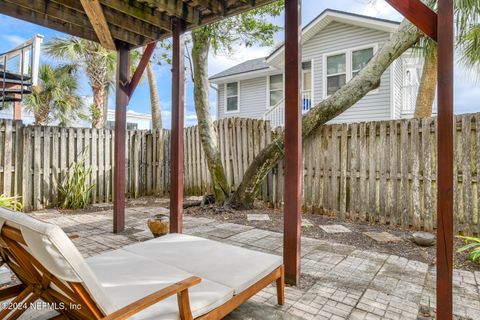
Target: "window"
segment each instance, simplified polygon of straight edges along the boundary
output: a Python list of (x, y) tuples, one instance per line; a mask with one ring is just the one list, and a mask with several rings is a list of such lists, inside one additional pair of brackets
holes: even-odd
[(366, 49), (358, 50), (352, 52), (352, 77), (355, 77), (367, 64), (371, 59), (373, 56), (373, 48), (368, 48)]
[(283, 74), (279, 74), (277, 75), (273, 75), (269, 77), (269, 107), (273, 107), (279, 103), (283, 98)]
[(340, 54), (336, 55), (327, 57), (327, 95), (330, 95), (334, 93), (341, 87), (346, 83), (347, 75), (346, 70), (347, 72), (346, 65), (346, 54)]
[(324, 60), (324, 64), (326, 64), (326, 70), (324, 82), (324, 95), (328, 96), (334, 93), (339, 89), (347, 82), (357, 75), (367, 64), (372, 58), (376, 50), (376, 46), (358, 49), (353, 49), (343, 52), (328, 54)]
[(233, 82), (235, 83), (230, 83), (226, 84), (226, 112), (234, 112), (239, 110), (239, 83), (237, 82)]

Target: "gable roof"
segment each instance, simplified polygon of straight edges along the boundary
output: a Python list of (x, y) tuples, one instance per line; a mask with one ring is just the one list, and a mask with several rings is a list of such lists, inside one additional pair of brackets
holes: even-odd
[[(364, 27), (371, 28), (388, 32), (394, 32), (399, 26), (400, 22), (391, 20), (373, 17), (349, 12), (332, 9), (326, 9), (310, 22), (302, 29), (302, 44), (309, 40), (333, 21)], [(265, 58), (267, 63), (271, 61), (281, 53), (284, 51), (284, 43), (275, 49), (270, 55)]]
[(270, 67), (265, 61), (265, 57), (260, 58), (248, 60), (216, 74), (208, 79), (213, 80), (229, 76), (255, 71), (264, 69), (268, 69)]

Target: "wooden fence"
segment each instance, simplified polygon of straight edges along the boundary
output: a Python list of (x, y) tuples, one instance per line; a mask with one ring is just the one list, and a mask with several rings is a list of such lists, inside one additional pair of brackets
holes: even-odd
[[(436, 224), (436, 118), (401, 120), (324, 126), (304, 143), (304, 170), (303, 197), (304, 209), (347, 218), (432, 230)], [(58, 185), (71, 164), (84, 152), (87, 166), (92, 169), (92, 181), (95, 185), (92, 203), (112, 201), (113, 183), (113, 131), (100, 129), (24, 126), (19, 122), (0, 120), (0, 194), (21, 196), (26, 211), (58, 205)], [(456, 117), (455, 172), (455, 224), (457, 231), (472, 234), (480, 234), (480, 188), (477, 183), (480, 178), (480, 172), (477, 168), (480, 161), (480, 114), (467, 114)], [(167, 194), (169, 189), (170, 151), (170, 131), (162, 130), (157, 132), (143, 131), (129, 131), (127, 136), (126, 171), (127, 177), (126, 192), (129, 197)], [(274, 135), (267, 121), (232, 118), (215, 122), (219, 139), (218, 143), (229, 184), (234, 188), (239, 184), (247, 167), (264, 146), (271, 142)], [(210, 178), (197, 126), (185, 129), (184, 183), (186, 195), (201, 195), (211, 190)], [(268, 176), (261, 190), (261, 198), (280, 208), (283, 200), (283, 163), (279, 163)]]

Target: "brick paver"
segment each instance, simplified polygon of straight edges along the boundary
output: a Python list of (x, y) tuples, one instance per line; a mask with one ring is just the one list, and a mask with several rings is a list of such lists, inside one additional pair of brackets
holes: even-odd
[[(314, 239), (302, 238), (302, 272), (308, 279), (309, 286), (286, 287), (286, 304), (282, 307), (276, 307), (275, 287), (270, 286), (252, 298), (253, 303), (244, 310), (251, 310), (262, 306), (271, 314), (287, 319), (417, 319), (420, 306), (435, 306), (435, 268), (423, 263), (396, 256), (369, 251), (355, 249), (355, 247)], [(37, 218), (58, 224), (68, 233), (80, 236), (73, 241), (84, 256), (92, 256), (108, 250), (113, 250), (134, 242), (147, 240), (153, 238), (146, 227), (146, 222), (148, 217), (159, 212), (158, 208), (146, 207), (135, 207), (126, 210), (126, 230), (122, 235), (111, 234), (112, 214), (109, 210), (95, 213), (71, 215), (63, 215), (54, 210), (31, 213)], [(210, 219), (185, 216), (183, 232), (260, 251), (281, 254), (282, 250), (282, 234), (241, 225), (217, 221)], [(472, 272), (461, 270), (454, 270), (454, 314), (467, 319), (480, 320), (480, 272)], [(32, 313), (29, 319), (41, 319), (40, 315)]]

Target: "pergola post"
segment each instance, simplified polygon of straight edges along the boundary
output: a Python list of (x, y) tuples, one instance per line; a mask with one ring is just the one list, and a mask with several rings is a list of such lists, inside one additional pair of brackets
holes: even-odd
[(126, 122), (126, 110), (129, 100), (130, 91), (129, 87), (130, 55), (128, 45), (120, 45), (117, 51), (117, 63), (116, 86), (115, 127), (114, 154), (114, 200), (113, 229), (114, 233), (119, 233), (124, 231), (125, 221), (125, 166)]
[(172, 35), (173, 39), (172, 58), (172, 113), (171, 136), (171, 165), (170, 188), (170, 232), (175, 233), (182, 233), (183, 209), (183, 138), (184, 116), (184, 83), (185, 79), (183, 35), (185, 31), (185, 24), (183, 20), (176, 18), (172, 18)]
[(438, 182), (437, 193), (437, 250), (436, 254), (437, 262), (437, 299), (436, 303), (437, 311), (437, 320), (452, 319), (452, 294), (453, 250), (453, 214), (454, 210), (453, 197), (454, 128), (453, 105), (454, 59), (454, 19), (453, 0), (438, 0), (438, 25), (437, 29), (438, 37), (438, 132), (437, 140), (438, 150), (437, 180)]
[(285, 279), (287, 283), (294, 285), (298, 283), (300, 276), (300, 250), (301, 228), (301, 207), (302, 195), (301, 191), (302, 177), (302, 146), (301, 103), (300, 93), (301, 87), (301, 49), (300, 45), (301, 35), (301, 0), (287, 0), (285, 4), (285, 176), (284, 199), (284, 253)]

